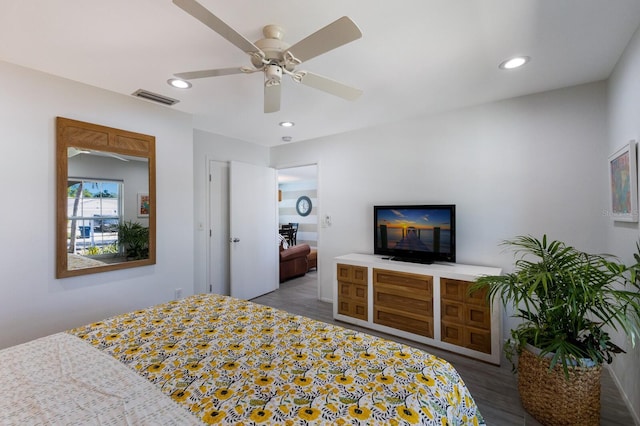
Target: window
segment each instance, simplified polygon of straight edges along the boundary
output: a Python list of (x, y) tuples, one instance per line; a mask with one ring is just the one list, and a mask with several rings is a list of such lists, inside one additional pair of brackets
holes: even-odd
[(123, 181), (75, 178), (69, 177), (67, 188), (67, 213), (68, 223), (67, 230), (68, 252), (82, 255), (99, 256), (105, 254), (113, 254), (118, 253), (118, 232), (119, 226), (122, 221), (122, 203)]

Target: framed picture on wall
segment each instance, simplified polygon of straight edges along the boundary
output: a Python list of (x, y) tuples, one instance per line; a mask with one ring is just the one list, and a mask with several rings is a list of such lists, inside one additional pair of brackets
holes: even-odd
[(634, 222), (638, 222), (638, 203), (637, 180), (637, 165), (636, 140), (631, 140), (630, 142), (619, 149), (609, 157), (610, 201), (611, 199), (611, 215), (614, 221)]
[(146, 193), (138, 193), (138, 217), (148, 217), (149, 215), (149, 195)]

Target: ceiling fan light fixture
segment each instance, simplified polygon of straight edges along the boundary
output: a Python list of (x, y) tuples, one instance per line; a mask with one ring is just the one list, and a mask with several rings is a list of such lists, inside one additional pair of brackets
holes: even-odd
[(190, 82), (180, 79), (174, 78), (172, 78), (166, 81), (171, 86), (175, 88), (182, 89), (188, 89), (192, 87), (192, 85)]
[(500, 69), (507, 70), (519, 68), (523, 66), (530, 61), (530, 57), (526, 56), (516, 56), (503, 61), (499, 66)]
[(284, 121), (286, 122), (281, 122), (278, 124), (282, 127), (287, 127), (285, 128), (292, 127), (296, 124), (294, 122), (288, 121)]

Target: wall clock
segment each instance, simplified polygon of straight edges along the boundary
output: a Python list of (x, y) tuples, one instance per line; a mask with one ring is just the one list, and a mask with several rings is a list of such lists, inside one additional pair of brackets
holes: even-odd
[(310, 198), (306, 196), (301, 196), (297, 199), (296, 203), (296, 207), (297, 213), (301, 216), (306, 216), (310, 214), (312, 208), (312, 204)]

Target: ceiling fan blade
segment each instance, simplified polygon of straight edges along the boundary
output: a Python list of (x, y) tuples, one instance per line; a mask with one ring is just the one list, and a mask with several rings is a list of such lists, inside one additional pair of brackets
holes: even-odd
[(362, 33), (355, 23), (349, 17), (345, 16), (324, 27), (295, 44), (288, 49), (293, 55), (296, 58), (303, 62), (313, 58), (362, 37)]
[(259, 48), (213, 14), (207, 9), (195, 0), (173, 0), (173, 3), (195, 18), (200, 21), (246, 53), (261, 52)]
[(264, 113), (269, 113), (276, 112), (280, 110), (281, 93), (281, 84), (275, 84), (269, 85), (265, 84), (264, 93)]
[(215, 69), (186, 72), (173, 74), (180, 79), (189, 80), (201, 78), (221, 76), (228, 75), (243, 73), (240, 67), (235, 67), (233, 68)]
[(355, 88), (346, 85), (322, 76), (306, 71), (301, 71), (297, 73), (300, 77), (293, 81), (298, 81), (302, 84), (320, 90), (347, 100), (354, 101), (364, 92), (362, 90)]

